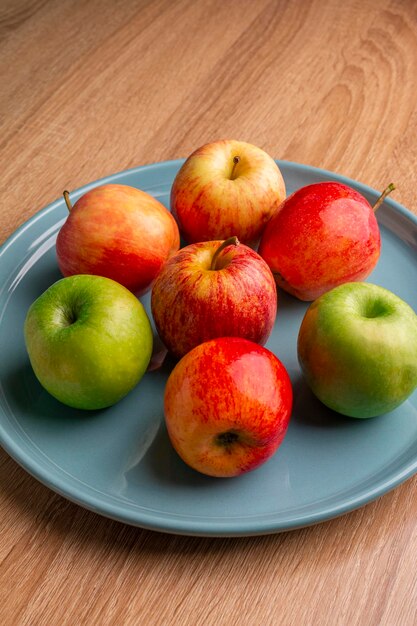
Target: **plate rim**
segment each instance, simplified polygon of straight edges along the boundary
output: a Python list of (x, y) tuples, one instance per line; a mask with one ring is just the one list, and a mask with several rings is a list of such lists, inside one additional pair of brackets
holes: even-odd
[[(417, 473), (417, 458), (401, 465), (399, 469), (384, 480), (369, 488), (358, 486), (354, 496), (346, 498), (337, 505), (324, 506), (321, 510), (294, 517), (287, 521), (261, 520), (256, 516), (253, 521), (249, 518), (231, 518), (217, 522), (212, 518), (206, 521), (180, 517), (176, 520), (171, 514), (149, 513), (144, 509), (140, 511), (140, 519), (135, 515), (136, 509), (131, 511), (125, 508), (120, 515), (120, 506), (88, 494), (77, 495), (77, 490), (63, 480), (59, 473), (51, 476), (51, 470), (25, 451), (25, 441), (21, 446), (5, 429), (3, 421), (7, 416), (7, 402), (2, 385), (0, 385), (0, 432), (0, 444), (4, 449), (24, 470), (51, 490), (82, 507), (112, 519), (135, 526), (151, 530), (184, 535), (221, 537), (262, 535), (287, 531), (312, 525), (332, 519), (357, 509), (380, 497)], [(77, 198), (93, 188), (136, 173), (165, 167), (169, 169), (179, 167), (185, 162), (185, 158), (180, 158), (136, 166), (103, 177), (73, 190), (70, 195)], [(364, 194), (373, 197), (379, 197), (379, 192), (367, 185), (341, 174), (317, 167), (291, 161), (276, 159), (277, 166), (323, 176), (323, 179), (331, 179), (354, 187)], [(0, 259), (17, 240), (40, 219), (63, 205), (63, 198), (58, 198), (38, 211), (24, 222), (7, 237), (0, 247)], [(413, 226), (417, 231), (417, 216), (397, 201), (389, 197), (383, 202), (394, 211), (398, 212), (411, 221)], [(3, 281), (6, 277), (0, 267), (0, 298), (3, 291)], [(268, 514), (272, 519), (274, 514)], [(60, 472), (65, 473), (60, 467)]]

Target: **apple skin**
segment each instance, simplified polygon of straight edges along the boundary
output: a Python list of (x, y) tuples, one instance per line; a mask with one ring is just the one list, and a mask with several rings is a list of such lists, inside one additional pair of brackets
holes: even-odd
[(199, 345), (180, 360), (168, 378), (164, 399), (165, 418), (169, 437), (175, 449), (184, 462), (201, 473), (216, 477), (233, 477), (257, 468), (274, 454), (284, 438), (289, 423), (292, 407), (292, 386), (286, 369), (276, 356), (267, 349), (242, 338), (228, 337), (211, 340)]
[(301, 325), (298, 338), (298, 355), (300, 366), (308, 384), (315, 395), (328, 407), (347, 416), (358, 418), (367, 418), (391, 411), (405, 401), (417, 386), (417, 316), (409, 305), (389, 290), (373, 284), (360, 282), (344, 284), (326, 293), (309, 306)]
[[(264, 227), (285, 197), (285, 184), (279, 168), (273, 159), (261, 149), (249, 143), (233, 140), (220, 140), (202, 146), (192, 153), (181, 168), (174, 181), (171, 192), (171, 209), (180, 227), (181, 232), (186, 242), (190, 243), (227, 238), (236, 234), (240, 241), (252, 246), (257, 244)], [(234, 165), (234, 157), (239, 157), (240, 161)]]
[(179, 232), (175, 220), (167, 209), (149, 194), (130, 186), (115, 184), (108, 184), (91, 189), (75, 203), (57, 237), (56, 248), (59, 267), (64, 276), (79, 274), (94, 274), (110, 278), (120, 283), (136, 294), (144, 293), (150, 286), (158, 274), (166, 260), (179, 248)]
[(299, 299), (307, 301), (314, 300), (327, 291), (345, 282), (362, 281), (370, 274), (379, 259), (381, 246), (379, 229), (375, 214), (367, 200), (355, 190), (345, 185), (335, 182), (321, 182), (303, 187), (287, 198), (265, 228), (260, 242), (259, 253), (269, 265), (275, 277), (277, 285)]
[(197, 345), (215, 337), (228, 336), (239, 336), (264, 345), (272, 330), (277, 312), (277, 292), (273, 277), (267, 265), (256, 252), (242, 244), (228, 245), (218, 254), (216, 270), (209, 269), (216, 250), (222, 245), (223, 241), (211, 241), (188, 245), (182, 249), (167, 262), (154, 284), (151, 299), (152, 314), (159, 336), (170, 352), (177, 357), (181, 357)]
[(126, 288), (110, 279), (93, 275), (77, 275), (59, 280), (48, 288), (29, 308), (24, 325), (25, 342), (33, 370), (41, 385), (53, 396), (64, 404), (81, 409), (100, 409), (113, 405), (129, 392), (142, 379), (151, 357), (153, 341), (152, 329), (145, 310), (137, 298)]

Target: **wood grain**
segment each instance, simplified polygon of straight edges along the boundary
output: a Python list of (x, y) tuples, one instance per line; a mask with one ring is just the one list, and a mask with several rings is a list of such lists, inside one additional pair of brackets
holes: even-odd
[[(0, 242), (43, 206), (57, 198), (65, 187), (73, 189), (102, 176), (140, 164), (184, 156), (206, 141), (230, 136), (258, 144), (276, 157), (331, 169), (380, 189), (392, 179), (399, 185), (394, 197), (417, 214), (417, 4), (412, 0), (255, 0), (176, 0), (112, 0), (3, 0), (0, 7), (0, 146), (2, 161), (0, 225)], [(417, 622), (417, 581), (414, 570), (417, 551), (417, 478), (412, 479), (366, 508), (316, 527), (268, 537), (237, 539), (211, 539), (176, 537), (123, 526), (77, 507), (41, 486), (1, 451), (0, 456), (0, 600), (2, 625), (29, 624), (226, 625), (414, 626)]]

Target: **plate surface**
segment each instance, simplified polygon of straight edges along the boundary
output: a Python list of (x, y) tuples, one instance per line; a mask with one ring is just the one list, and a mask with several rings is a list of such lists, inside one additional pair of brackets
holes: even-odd
[[(0, 252), (0, 343), (2, 350), (0, 369), (0, 442), (7, 452), (30, 473), (50, 488), (76, 503), (101, 514), (136, 526), (183, 534), (224, 536), (272, 533), (317, 523), (357, 508), (386, 492), (417, 472), (417, 392), (392, 413), (365, 421), (343, 418), (328, 410), (314, 398), (303, 382), (297, 362), (296, 342), (299, 326), (307, 306), (280, 291), (276, 325), (267, 345), (286, 365), (293, 383), (295, 398), (294, 411), (286, 439), (274, 457), (257, 470), (234, 479), (214, 479), (200, 475), (184, 465), (170, 446), (163, 420), (163, 392), (170, 367), (147, 373), (135, 390), (113, 408), (92, 413), (73, 410), (57, 402), (41, 388), (30, 367), (23, 340), (23, 323), (29, 305), (60, 276), (55, 257), (56, 235), (67, 214), (64, 201), (60, 200), (48, 206), (23, 225), (3, 246)], [(417, 310), (417, 217), (389, 198), (377, 212), (382, 234), (382, 252), (380, 260), (369, 280), (393, 291)], [(142, 188), (168, 206), (170, 186), (183, 160), (177, 160), (133, 169), (95, 182), (71, 194), (72, 201), (99, 183), (117, 182)], [(364, 185), (326, 171), (292, 163), (279, 162), (289, 193), (304, 185), (325, 180), (336, 180), (355, 187), (373, 203), (379, 194)], [(149, 296), (142, 299), (149, 312)]]

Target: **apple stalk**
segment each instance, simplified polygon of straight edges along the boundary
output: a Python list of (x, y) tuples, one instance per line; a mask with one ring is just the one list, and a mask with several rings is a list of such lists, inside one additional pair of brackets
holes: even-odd
[(69, 192), (66, 190), (64, 190), (63, 193), (64, 199), (69, 212), (71, 212), (72, 208), (72, 204), (69, 197)]
[(235, 172), (236, 166), (240, 161), (240, 157), (238, 156), (234, 156), (233, 159), (233, 164), (230, 176), (230, 179), (233, 180), (235, 179)]
[(214, 271), (218, 269), (216, 265), (219, 255), (224, 249), (230, 245), (233, 245), (238, 246), (240, 242), (236, 236), (233, 236), (228, 238), (224, 241), (222, 243), (217, 249), (214, 254), (211, 262), (210, 269)]
[(395, 183), (390, 183), (384, 190), (378, 198), (372, 208), (375, 213), (387, 196), (396, 188), (394, 184)]

